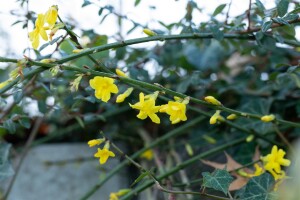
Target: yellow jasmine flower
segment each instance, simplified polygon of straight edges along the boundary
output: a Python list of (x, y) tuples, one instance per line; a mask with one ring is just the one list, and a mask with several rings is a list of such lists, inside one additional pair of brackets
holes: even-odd
[(214, 115), (210, 118), (210, 124), (216, 124), (217, 120), (222, 121), (225, 119), (220, 115), (221, 111), (222, 110), (217, 110)]
[(133, 91), (133, 87), (129, 88), (124, 92), (124, 93), (117, 96), (116, 103), (120, 103), (124, 101), (132, 92)]
[(272, 114), (270, 115), (266, 115), (261, 117), (261, 121), (266, 122), (270, 122), (274, 120), (275, 118), (276, 117)]
[(155, 36), (158, 34), (153, 31), (149, 29), (143, 29), (143, 32), (149, 36)]
[(123, 77), (127, 77), (125, 73), (122, 71), (118, 69), (115, 70), (117, 75)]
[(237, 118), (237, 115), (235, 114), (231, 114), (228, 116), (227, 117), (228, 120), (233, 120)]
[(217, 99), (212, 96), (207, 96), (203, 99), (205, 99), (205, 101), (211, 104), (219, 106), (221, 105), (221, 102), (217, 100)]
[(109, 200), (119, 200), (118, 195), (117, 193), (110, 193)]
[(264, 157), (262, 157), (262, 161), (264, 162), (264, 168), (272, 174), (276, 180), (284, 176), (283, 173), (282, 169), (281, 171), (281, 166), (289, 166), (291, 162), (290, 160), (284, 158), (284, 155), (287, 153), (281, 149), (278, 150), (278, 148), (275, 144), (272, 149), (271, 153)]
[(115, 154), (111, 151), (109, 151), (109, 147), (108, 149), (105, 145), (103, 149), (99, 148), (98, 149), (97, 153), (94, 154), (94, 157), (99, 158), (100, 165), (101, 164), (105, 164), (109, 157), (115, 157)]
[(139, 156), (142, 158), (144, 158), (148, 160), (152, 160), (154, 156), (153, 150), (151, 149), (149, 149), (147, 150)]
[(140, 110), (139, 114), (137, 116), (138, 118), (143, 120), (147, 118), (148, 116), (152, 121), (153, 122), (158, 124), (160, 123), (160, 119), (155, 113), (159, 112), (160, 106), (155, 106), (155, 101), (158, 95), (158, 92), (153, 93), (155, 94), (143, 96), (145, 95), (142, 93), (139, 94), (139, 102), (133, 105), (129, 104), (132, 108)]
[(162, 105), (159, 111), (167, 113), (169, 116), (170, 114), (170, 120), (172, 123), (173, 124), (179, 123), (181, 121), (185, 121), (187, 120), (186, 113), (186, 106), (189, 102), (189, 99), (187, 98), (182, 101), (182, 99), (175, 98), (178, 100), (176, 101), (169, 101), (168, 104)]
[(95, 77), (89, 81), (90, 85), (94, 90), (95, 88), (95, 97), (105, 102), (106, 102), (110, 99), (111, 95), (111, 93), (118, 93), (118, 89), (117, 87), (114, 83), (114, 79), (106, 77), (97, 76)]
[(89, 147), (93, 147), (94, 146), (99, 145), (105, 141), (105, 139), (92, 139), (94, 140), (89, 140), (88, 143)]
[(49, 26), (49, 28), (52, 28), (55, 24), (57, 20), (58, 14), (58, 7), (54, 5), (52, 6), (51, 6), (45, 14), (45, 22), (47, 22)]
[(32, 42), (32, 45), (34, 49), (37, 49), (39, 45), (39, 41), (40, 35), (46, 42), (48, 39), (48, 38), (45, 27), (44, 26), (44, 15), (42, 14), (38, 14), (38, 17), (35, 22), (35, 29), (31, 32), (29, 34), (30, 41)]

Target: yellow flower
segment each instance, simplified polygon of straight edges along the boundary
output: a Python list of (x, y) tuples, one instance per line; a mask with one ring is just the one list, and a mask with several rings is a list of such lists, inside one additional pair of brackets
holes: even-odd
[(256, 163), (254, 164), (255, 170), (255, 172), (253, 174), (247, 173), (246, 177), (252, 177), (259, 176), (265, 172), (263, 168), (259, 165)]
[(100, 165), (101, 164), (105, 164), (108, 158), (111, 157), (115, 157), (115, 154), (106, 147), (102, 148), (104, 149), (98, 148), (97, 154), (96, 152), (94, 155), (94, 157), (99, 158)]
[(118, 93), (118, 89), (116, 85), (114, 83), (114, 79), (106, 77), (97, 76), (95, 77), (89, 81), (90, 85), (94, 90), (95, 88), (95, 97), (105, 102), (106, 102), (110, 99), (111, 95), (111, 93)]
[(130, 88), (128, 88), (124, 93), (117, 96), (116, 103), (121, 103), (122, 102), (132, 93), (133, 89), (132, 87)]
[(140, 110), (139, 114), (137, 116), (138, 118), (143, 120), (150, 116), (151, 121), (158, 124), (160, 123), (160, 119), (155, 113), (159, 112), (160, 106), (155, 106), (155, 101), (158, 95), (158, 92), (153, 93), (155, 94), (143, 96), (145, 95), (142, 93), (139, 94), (139, 102), (133, 105), (129, 104), (132, 108)]
[(32, 42), (32, 45), (34, 49), (37, 49), (39, 45), (39, 41), (40, 35), (46, 42), (48, 39), (48, 38), (45, 27), (44, 26), (44, 15), (42, 14), (38, 14), (38, 17), (35, 22), (35, 29), (31, 32), (29, 34), (30, 41)]
[(237, 118), (237, 115), (235, 114), (231, 114), (228, 116), (227, 117), (228, 120), (233, 120)]
[(142, 158), (144, 158), (148, 160), (152, 160), (154, 155), (153, 150), (149, 149), (147, 150), (139, 156)]
[(49, 26), (49, 28), (51, 28), (55, 25), (58, 15), (58, 7), (56, 6), (51, 6), (45, 14), (45, 22), (47, 22)]
[(290, 160), (284, 158), (284, 155), (287, 153), (281, 149), (278, 150), (278, 148), (275, 144), (272, 149), (271, 153), (264, 157), (262, 157), (262, 159), (264, 163), (264, 168), (268, 171), (274, 176), (275, 180), (279, 179), (279, 178), (283, 177), (283, 171), (281, 170), (281, 166), (289, 166), (291, 162), (290, 161)]
[(115, 70), (117, 75), (123, 77), (127, 77), (125, 73), (122, 71), (118, 69)]
[(217, 110), (214, 115), (210, 118), (210, 124), (217, 124), (215, 123), (219, 120), (220, 121), (224, 121), (224, 118), (220, 115), (221, 111), (222, 110)]
[(149, 36), (155, 36), (158, 34), (153, 31), (149, 29), (143, 29), (143, 32)]
[(117, 193), (110, 193), (109, 200), (119, 200), (118, 195)]
[(205, 99), (205, 101), (211, 104), (219, 106), (221, 105), (221, 102), (217, 100), (217, 99), (212, 96), (207, 96), (203, 99)]
[(266, 122), (270, 122), (274, 120), (275, 118), (276, 117), (272, 114), (270, 115), (266, 115), (261, 117), (261, 121)]
[(99, 145), (105, 141), (105, 139), (95, 139), (88, 141), (89, 148), (90, 147), (94, 147), (93, 146)]
[(182, 99), (175, 98), (178, 100), (176, 101), (169, 101), (168, 104), (162, 105), (159, 111), (167, 113), (169, 116), (170, 114), (170, 120), (172, 123), (173, 124), (179, 123), (181, 121), (185, 121), (187, 120), (186, 113), (186, 106), (189, 102), (189, 99), (187, 98), (182, 101)]

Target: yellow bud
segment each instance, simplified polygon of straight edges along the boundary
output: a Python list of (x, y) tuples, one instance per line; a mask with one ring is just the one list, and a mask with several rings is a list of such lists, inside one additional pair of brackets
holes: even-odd
[(153, 31), (149, 29), (143, 29), (143, 32), (149, 36), (155, 36), (158, 34)]
[(132, 87), (130, 88), (128, 88), (124, 93), (117, 96), (116, 103), (121, 103), (122, 102), (132, 93), (133, 89)]
[(122, 71), (118, 69), (115, 70), (117, 75), (123, 77), (127, 77), (125, 73)]
[(50, 59), (43, 59), (39, 62), (44, 63), (51, 63), (56, 61), (57, 60), (52, 58)]
[(275, 119), (275, 115), (271, 114), (272, 115), (266, 115), (261, 117), (261, 121), (266, 122), (270, 122), (274, 120)]
[(0, 89), (1, 89), (7, 85), (10, 84), (8, 83), (12, 81), (9, 79), (5, 81), (0, 83)]
[(214, 124), (218, 121), (216, 120), (220, 120), (221, 119), (222, 121), (222, 117), (220, 116), (220, 112), (222, 111), (218, 110), (217, 110), (214, 115), (210, 118), (210, 124)]
[(221, 102), (217, 100), (217, 99), (212, 96), (207, 96), (203, 99), (205, 99), (205, 101), (211, 104), (219, 106), (221, 105)]
[(202, 138), (208, 142), (210, 144), (216, 144), (217, 143), (216, 139), (215, 139), (212, 137), (207, 135), (203, 135)]
[(246, 138), (246, 142), (250, 142), (253, 141), (254, 137), (254, 135), (250, 134), (252, 135), (250, 135)]
[(94, 147), (92, 146), (100, 145), (103, 141), (104, 143), (105, 139), (95, 139), (88, 141), (88, 143), (89, 147)]
[(130, 189), (122, 189), (118, 191), (117, 194), (118, 196), (122, 196), (130, 192), (132, 190)]
[(233, 120), (237, 118), (237, 115), (235, 114), (231, 114), (228, 116), (227, 117), (228, 120)]
[(193, 150), (190, 144), (186, 143), (185, 146), (185, 148), (189, 156), (193, 156), (194, 154)]

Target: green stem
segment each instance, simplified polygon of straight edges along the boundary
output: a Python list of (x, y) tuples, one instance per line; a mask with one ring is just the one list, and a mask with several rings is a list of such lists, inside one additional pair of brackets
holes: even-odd
[[(186, 133), (187, 129), (192, 127), (193, 126), (194, 126), (205, 119), (205, 117), (201, 116), (200, 116), (171, 131), (162, 136), (151, 143), (138, 151), (131, 156), (131, 159), (135, 159), (137, 158), (143, 153), (147, 150), (153, 148), (166, 141), (170, 138), (173, 138), (185, 133)], [(87, 200), (93, 194), (105, 183), (114, 175), (118, 172), (130, 162), (126, 160), (119, 164), (107, 174), (105, 178), (98, 183), (89, 191), (80, 199), (82, 200)]]
[[(218, 152), (228, 148), (239, 144), (246, 141), (244, 137), (239, 139), (238, 139), (231, 142), (214, 148), (198, 155), (178, 165), (167, 172), (157, 177), (158, 180), (161, 180), (171, 175), (188, 166), (198, 161), (200, 161), (199, 160), (217, 153)], [(145, 182), (147, 183), (142, 184), (131, 191), (119, 199), (121, 200), (128, 199), (154, 184), (156, 182), (152, 181)]]

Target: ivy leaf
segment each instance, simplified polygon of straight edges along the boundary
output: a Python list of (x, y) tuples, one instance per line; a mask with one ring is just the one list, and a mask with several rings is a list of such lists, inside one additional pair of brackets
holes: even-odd
[(214, 11), (212, 16), (215, 16), (221, 13), (226, 6), (226, 4), (222, 4), (218, 6)]
[(1, 181), (14, 174), (14, 171), (11, 164), (8, 159), (9, 155), (9, 153), (11, 145), (6, 143), (0, 142), (0, 181)]
[(240, 195), (240, 199), (247, 200), (266, 200), (273, 199), (275, 195), (273, 195), (275, 194), (270, 192), (275, 182), (273, 177), (268, 173), (265, 173), (260, 176), (254, 177), (253, 177), (242, 190), (242, 192)]
[(287, 13), (289, 2), (288, 0), (280, 0), (277, 6), (277, 11), (279, 16), (281, 17), (285, 15)]
[(216, 190), (224, 192), (226, 194), (228, 194), (228, 190), (229, 186), (233, 180), (233, 177), (225, 169), (219, 170), (221, 169), (217, 169), (211, 173), (207, 172), (203, 172), (202, 174), (203, 178), (203, 182), (202, 186), (205, 187), (212, 188)]
[(135, 0), (134, 6), (136, 7), (137, 6), (140, 4), (141, 0)]

